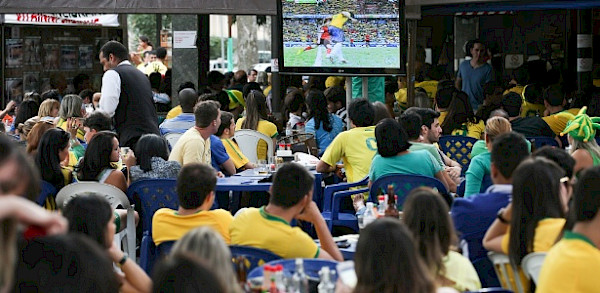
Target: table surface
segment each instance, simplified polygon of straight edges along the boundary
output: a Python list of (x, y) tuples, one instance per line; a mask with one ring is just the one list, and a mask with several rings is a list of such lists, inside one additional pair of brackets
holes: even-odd
[[(335, 242), (347, 240), (350, 245), (349, 247), (345, 248), (339, 248), (344, 260), (353, 260), (356, 249), (357, 241), (358, 243), (359, 234), (350, 234), (341, 236), (336, 237), (332, 237)], [(315, 241), (319, 246), (320, 248), (320, 242), (317, 238)]]

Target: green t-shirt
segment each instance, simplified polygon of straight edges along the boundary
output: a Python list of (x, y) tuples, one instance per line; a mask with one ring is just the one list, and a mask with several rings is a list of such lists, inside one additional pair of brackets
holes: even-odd
[(432, 177), (434, 177), (436, 173), (443, 169), (435, 163), (435, 160), (431, 154), (423, 149), (418, 151), (409, 151), (408, 153), (391, 157), (382, 157), (381, 155), (377, 154), (373, 159), (370, 170), (369, 175), (370, 180), (373, 181), (385, 175), (394, 174), (403, 174), (422, 175)]
[(440, 168), (444, 168), (445, 164), (436, 146), (432, 144), (423, 143), (417, 142), (410, 142), (411, 146), (410, 145), (409, 151), (413, 151), (424, 150), (428, 151), (433, 157), (438, 164), (439, 164)]
[(491, 153), (486, 152), (479, 155), (472, 159), (466, 172), (466, 181), (465, 192), (464, 197), (470, 197), (471, 195), (480, 193), (481, 186), (485, 175), (490, 175), (491, 171)]

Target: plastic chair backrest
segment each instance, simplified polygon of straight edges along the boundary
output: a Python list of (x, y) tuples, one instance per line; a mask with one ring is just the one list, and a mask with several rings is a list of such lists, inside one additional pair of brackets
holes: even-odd
[(488, 255), (494, 266), (494, 269), (502, 287), (513, 291), (519, 293), (525, 293), (524, 291), (523, 282), (526, 281), (521, 278), (518, 268), (517, 268), (511, 264), (507, 255), (493, 252), (489, 252)]
[(399, 210), (401, 210), (406, 197), (415, 187), (426, 186), (434, 188), (441, 194), (446, 194), (448, 193), (442, 182), (441, 182), (435, 178), (421, 175), (397, 174), (389, 174), (381, 177), (372, 182), (369, 192), (369, 201), (377, 202), (377, 196), (380, 194), (387, 194), (387, 186), (391, 184), (394, 186), (394, 193), (398, 196), (397, 205)]
[(134, 182), (130, 185), (128, 189), (127, 195), (132, 202), (135, 202), (136, 197), (140, 199), (142, 224), (143, 231), (147, 231), (151, 234), (152, 228), (152, 218), (157, 209), (164, 208), (178, 209), (178, 198), (176, 190), (176, 179), (145, 179)]
[(258, 248), (247, 246), (243, 246), (231, 245), (229, 246), (233, 260), (238, 256), (243, 256), (250, 262), (246, 264), (247, 266), (247, 271), (249, 272), (255, 268), (261, 266), (266, 263), (275, 260), (281, 259), (281, 257), (277, 255), (270, 251)]
[(477, 141), (477, 139), (471, 137), (465, 136), (444, 135), (440, 137), (438, 144), (443, 153), (447, 155), (451, 159), (459, 163), (465, 172), (470, 163), (471, 157), (471, 150), (473, 146)]
[(50, 183), (46, 181), (42, 180), (42, 189), (39, 196), (36, 200), (36, 203), (41, 206), (44, 206), (46, 200), (48, 196), (56, 196), (57, 192), (56, 188)]
[(273, 139), (264, 134), (254, 130), (246, 129), (236, 130), (233, 137), (238, 145), (243, 154), (247, 157), (250, 162), (257, 163), (258, 161), (257, 148), (259, 140), (264, 140), (267, 144), (267, 154), (272, 154), (274, 149)]
[(173, 149), (177, 142), (183, 134), (184, 133), (167, 133), (163, 136), (167, 141), (170, 149)]
[[(317, 259), (303, 259), (304, 270), (306, 275), (311, 279), (315, 280), (319, 280), (320, 278), (318, 273), (322, 268), (326, 266), (330, 268), (330, 271), (336, 271), (335, 278), (331, 281), (336, 282), (337, 280), (337, 266), (339, 262), (331, 260)], [(279, 260), (271, 261), (266, 264), (273, 265), (277, 265), (279, 264), (283, 266), (283, 272), (284, 276), (292, 276), (295, 271), (295, 259), (281, 259)], [(248, 275), (248, 279), (256, 278), (257, 277), (261, 277), (263, 273), (263, 267), (257, 267), (251, 271)]]
[(124, 192), (112, 185), (102, 183), (94, 181), (79, 181), (81, 182), (72, 183), (62, 188), (56, 196), (56, 203), (58, 208), (61, 209), (65, 207), (69, 200), (82, 193), (89, 192), (97, 193), (104, 196), (108, 201), (110, 205), (113, 209), (120, 207), (124, 209), (129, 209), (131, 206), (129, 200)]
[(521, 266), (526, 275), (531, 279), (537, 284), (537, 283), (541, 269), (547, 253), (545, 252), (534, 252), (536, 253), (531, 253), (527, 255), (522, 259)]
[(554, 138), (550, 137), (545, 137), (541, 136), (539, 137), (527, 137), (526, 139), (530, 141), (533, 147), (532, 148), (532, 152), (544, 146), (549, 145), (547, 146), (559, 147), (558, 143)]

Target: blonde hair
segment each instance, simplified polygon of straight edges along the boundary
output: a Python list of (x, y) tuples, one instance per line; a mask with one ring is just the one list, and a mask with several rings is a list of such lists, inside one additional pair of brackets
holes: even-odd
[(45, 117), (51, 116), (51, 115), (53, 108), (60, 108), (60, 104), (61, 103), (56, 100), (52, 99), (48, 99), (44, 101), (43, 101), (40, 106), (38, 111), (38, 115), (40, 118)]
[(241, 289), (238, 284), (237, 279), (233, 271), (232, 258), (230, 251), (220, 234), (219, 234), (209, 227), (200, 227), (190, 231), (176, 242), (172, 250), (171, 255), (189, 255), (190, 253), (206, 262), (207, 266), (211, 268), (215, 275), (220, 278), (221, 283), (225, 285), (225, 291), (229, 293), (242, 293)]
[(485, 133), (490, 142), (492, 142), (498, 136), (505, 133), (511, 132), (512, 130), (511, 124), (505, 117), (495, 116), (490, 118), (486, 122)]

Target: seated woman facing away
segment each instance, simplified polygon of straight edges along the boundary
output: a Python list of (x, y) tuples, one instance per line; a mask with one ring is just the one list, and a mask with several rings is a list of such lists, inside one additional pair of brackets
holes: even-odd
[(344, 128), (344, 124), (341, 118), (329, 112), (327, 108), (327, 101), (322, 91), (316, 89), (312, 89), (307, 93), (308, 117), (305, 129), (306, 133), (312, 133), (315, 137), (315, 139), (319, 148), (319, 157), (323, 154), (325, 150), (337, 135), (342, 132)]
[(377, 143), (378, 152), (373, 159), (369, 173), (370, 183), (383, 176), (393, 174), (405, 174), (422, 175), (436, 178), (442, 182), (447, 189), (448, 185), (445, 178), (442, 174), (443, 171), (439, 165), (435, 163), (434, 159), (430, 153), (424, 150), (414, 151), (407, 151), (410, 146), (408, 141), (406, 132), (398, 122), (391, 118), (387, 118), (378, 123), (375, 129), (375, 135)]
[(428, 187), (420, 187), (413, 190), (408, 196), (404, 205), (404, 222), (412, 233), (415, 239), (418, 251), (430, 272), (432, 272), (439, 285), (452, 287), (460, 291), (467, 291), (481, 289), (481, 284), (477, 273), (469, 260), (450, 248), (457, 243), (453, 222), (450, 217), (448, 206), (439, 193)]
[(170, 255), (192, 255), (200, 259), (206, 263), (216, 275), (216, 276), (224, 286), (224, 292), (229, 293), (233, 293), (242, 292), (231, 264), (232, 257), (229, 248), (224, 241), (221, 235), (216, 232), (210, 227), (200, 227), (190, 231), (175, 243)]
[(115, 272), (121, 279), (121, 292), (149, 292), (152, 287), (152, 283), (150, 279), (142, 269), (132, 260), (128, 258), (114, 242), (114, 236), (117, 230), (115, 223), (115, 219), (116, 213), (111, 208), (107, 200), (99, 195), (92, 192), (88, 192), (78, 195), (70, 200), (63, 210), (63, 214), (69, 222), (69, 231), (72, 233), (80, 233), (84, 234), (99, 245), (106, 250), (111, 259), (120, 269), (123, 274)]
[[(64, 166), (64, 161), (68, 159), (70, 142), (69, 144), (70, 134), (61, 129), (57, 128), (53, 128), (48, 130), (42, 135), (35, 158), (36, 163), (40, 171), (43, 180), (53, 185), (57, 191), (72, 181), (71, 170)], [(53, 197), (49, 196), (46, 200), (45, 207), (52, 210), (56, 209), (56, 204)]]
[[(139, 140), (135, 148), (135, 154), (130, 152), (125, 160), (127, 165), (133, 165), (130, 169), (130, 181), (133, 182), (143, 179), (158, 179), (177, 178), (181, 165), (175, 161), (168, 161), (169, 153), (167, 142), (164, 138), (155, 134), (144, 134)], [(137, 161), (137, 165), (133, 163)]]
[[(523, 257), (532, 252), (546, 252), (556, 243), (566, 222), (561, 198), (568, 198), (560, 194), (568, 191), (561, 182), (565, 172), (553, 162), (541, 157), (536, 157), (522, 162), (513, 173), (513, 184), (512, 201), (506, 208), (499, 210), (497, 218), (489, 228), (483, 240), (483, 246), (488, 250), (508, 255), (511, 263), (516, 266), (520, 266)], [(522, 282), (528, 287), (529, 282)]]
[[(236, 125), (236, 130), (245, 129), (249, 129), (258, 131), (273, 139), (273, 145), (276, 145), (276, 140), (278, 133), (276, 125), (268, 121), (267, 120), (268, 111), (266, 103), (266, 97), (258, 91), (251, 91), (246, 98), (246, 117), (243, 117), (237, 120)], [(259, 160), (264, 160), (274, 154), (267, 154), (267, 143), (263, 141), (259, 141), (257, 147), (257, 155)]]
[(484, 130), (484, 121), (479, 119), (474, 113), (467, 94), (461, 91), (455, 91), (452, 99), (447, 109), (447, 114), (441, 125), (443, 135), (456, 135), (467, 136), (479, 139), (483, 138)]
[(77, 180), (82, 181), (95, 181), (112, 185), (120, 189), (124, 192), (127, 192), (128, 185), (125, 176), (121, 170), (115, 169), (111, 163), (119, 162), (120, 158), (120, 150), (118, 141), (115, 133), (105, 131), (101, 131), (94, 136), (89, 143), (83, 158), (77, 167)]

